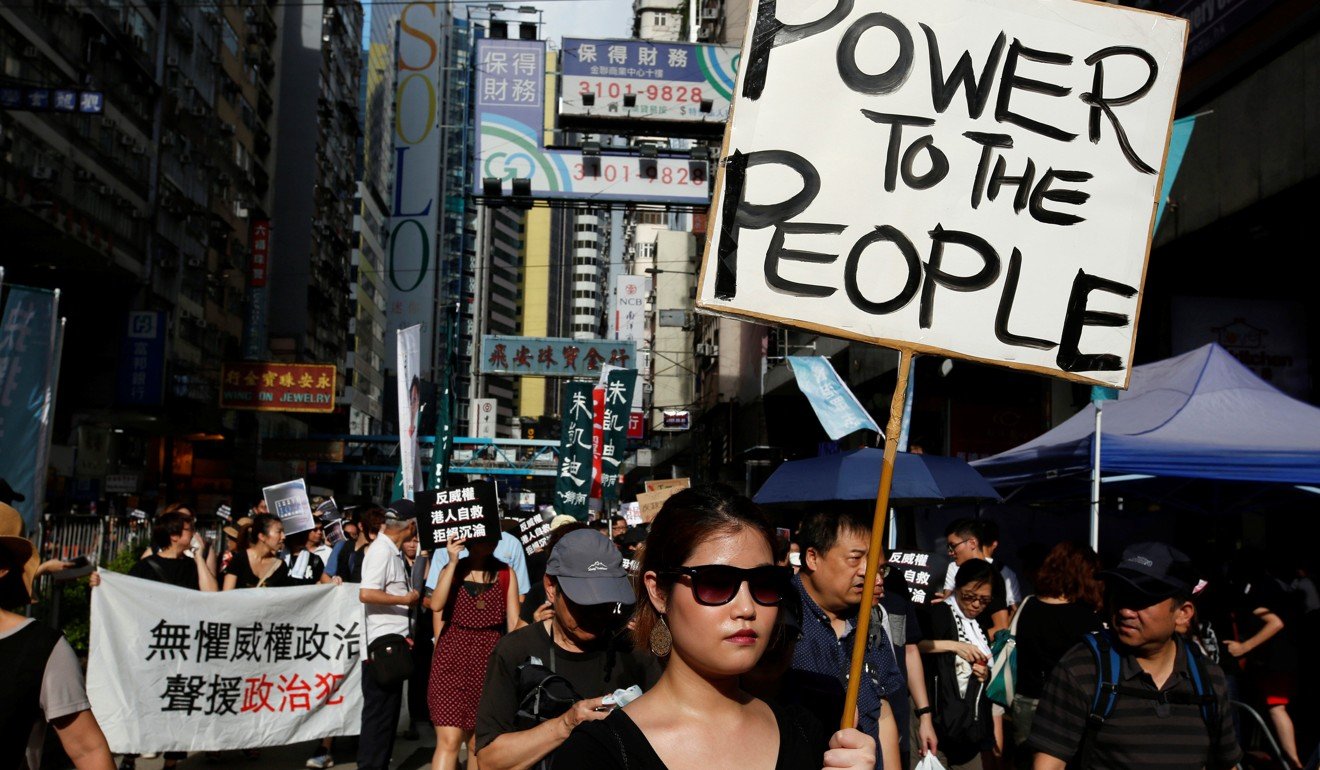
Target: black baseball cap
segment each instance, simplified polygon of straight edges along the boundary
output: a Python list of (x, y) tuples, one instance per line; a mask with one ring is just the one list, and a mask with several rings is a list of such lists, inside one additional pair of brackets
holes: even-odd
[(1191, 560), (1182, 552), (1164, 543), (1146, 542), (1128, 546), (1123, 552), (1120, 562), (1115, 568), (1101, 572), (1100, 577), (1106, 581), (1107, 587), (1154, 602), (1180, 595), (1190, 596), (1196, 581), (1196, 572)]
[(415, 506), (414, 501), (400, 498), (391, 502), (385, 511), (385, 518), (403, 521), (411, 520), (416, 518), (415, 511)]
[(633, 605), (636, 600), (628, 574), (624, 568), (622, 556), (611, 540), (602, 533), (591, 529), (582, 529), (565, 534), (555, 545), (547, 561), (545, 573), (556, 578), (560, 587), (569, 599), (580, 605), (619, 604)]

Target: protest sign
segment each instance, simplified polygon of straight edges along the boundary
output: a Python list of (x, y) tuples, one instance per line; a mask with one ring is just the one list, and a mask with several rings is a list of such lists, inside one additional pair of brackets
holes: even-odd
[(569, 382), (564, 387), (563, 424), (560, 451), (560, 461), (556, 484), (554, 503), (556, 512), (573, 516), (582, 522), (586, 519), (592, 479), (592, 448), (591, 437), (593, 415), (592, 404), (592, 383), (580, 382)]
[(533, 513), (518, 520), (518, 530), (516, 534), (527, 556), (531, 556), (545, 547), (551, 532), (549, 519), (539, 513)]
[(425, 550), (444, 547), (450, 539), (483, 540), (499, 541), (500, 535), (500, 513), (497, 489), (495, 481), (479, 481), (447, 489), (419, 492), (417, 498), (418, 524), (421, 547)]
[(624, 503), (620, 505), (620, 512), (624, 519), (629, 528), (638, 526), (644, 523), (641, 515), (640, 504), (634, 500), (634, 502)]
[(638, 494), (636, 500), (639, 506), (640, 517), (643, 523), (650, 523), (668, 499), (686, 487), (672, 485), (655, 491)]
[(331, 585), (205, 593), (103, 571), (101, 585), (93, 591), (87, 690), (92, 708), (113, 752), (212, 751), (278, 746), (332, 736), (356, 734), (360, 730), (363, 611), (354, 585)]
[(942, 580), (933, 575), (931, 554), (923, 552), (909, 551), (892, 551), (889, 556), (888, 563), (891, 569), (901, 570), (907, 583), (911, 599), (914, 603), (923, 604), (930, 603), (934, 594), (942, 589)]
[(689, 478), (672, 478), (670, 479), (653, 479), (644, 481), (644, 488), (646, 492), (656, 492), (672, 488), (678, 490), (689, 488), (691, 483)]
[(342, 527), (342, 515), (333, 496), (318, 505), (315, 514), (320, 520), (322, 525), (326, 544), (332, 547), (344, 538)]
[(310, 530), (314, 527), (313, 515), (304, 480), (300, 479), (263, 488), (263, 495), (269, 511), (280, 519), (286, 535), (294, 534)]
[[(1090, 383), (1127, 386), (1140, 297), (1187, 30), (1183, 19), (1105, 4), (1054, 0), (954, 0), (934, 6), (921, 0), (857, 0), (816, 19), (814, 8), (785, 20), (774, 18), (776, 5), (763, 3), (753, 13), (757, 34), (746, 36), (700, 280), (699, 308), (724, 315), (773, 321), (904, 350), (969, 358)], [(811, 120), (802, 119), (803, 104), (812, 104)]]

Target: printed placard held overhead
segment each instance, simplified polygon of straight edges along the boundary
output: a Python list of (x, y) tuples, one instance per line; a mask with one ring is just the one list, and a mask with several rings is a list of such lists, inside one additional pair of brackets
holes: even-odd
[(1068, 0), (953, 0), (937, 4), (911, 0), (859, 0), (790, 11), (781, 4), (753, 4), (742, 59), (700, 281), (699, 307), (708, 312), (773, 321), (901, 349), (957, 356), (1098, 384), (1126, 387), (1153, 221), (1187, 32), (1186, 20), (1109, 5)]
[(314, 527), (313, 515), (304, 480), (299, 479), (263, 488), (263, 496), (269, 511), (280, 519), (286, 535), (296, 534), (310, 530)]
[(442, 490), (417, 492), (418, 527), (422, 549), (442, 548), (450, 539), (483, 540), (500, 540), (500, 512), (496, 483), (492, 481), (479, 481)]

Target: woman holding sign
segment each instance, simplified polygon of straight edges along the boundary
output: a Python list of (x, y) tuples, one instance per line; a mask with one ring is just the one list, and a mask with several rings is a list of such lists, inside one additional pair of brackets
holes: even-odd
[(794, 597), (791, 568), (774, 564), (775, 531), (754, 503), (725, 486), (686, 488), (667, 500), (653, 522), (641, 557), (639, 601), (633, 631), (634, 642), (665, 661), (664, 672), (657, 684), (639, 698), (611, 711), (606, 718), (579, 724), (555, 755), (555, 766), (599, 770), (684, 770), (731, 767), (767, 770), (876, 767), (875, 741), (855, 728), (830, 733), (804, 708), (775, 705), (747, 693), (741, 683), (784, 629), (780, 619), (780, 605)]
[[(445, 545), (449, 560), (440, 575), (429, 603), (439, 628), (428, 693), (431, 719), (438, 736), (432, 764), (433, 770), (454, 770), (458, 765), (458, 754), (463, 743), (473, 741), (477, 712), (488, 662), (499, 638), (519, 625), (520, 601), (517, 578), (508, 567), (493, 557), (497, 540), (468, 541), (453, 538)], [(469, 747), (467, 769), (477, 770), (476, 747), (474, 742)], [(459, 559), (466, 545), (468, 556)]]

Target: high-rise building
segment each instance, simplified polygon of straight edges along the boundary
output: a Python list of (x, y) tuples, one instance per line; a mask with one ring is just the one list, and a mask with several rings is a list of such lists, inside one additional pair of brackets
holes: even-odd
[(348, 329), (350, 346), (346, 360), (346, 383), (344, 398), (349, 408), (348, 433), (358, 435), (383, 433), (384, 370), (385, 350), (385, 293), (383, 273), (385, 254), (385, 238), (388, 207), (379, 190), (364, 179), (357, 183), (357, 203), (360, 211), (354, 219), (354, 230), (357, 242), (353, 251), (351, 268), (354, 281), (351, 286), (350, 298), (355, 305)]
[(600, 217), (593, 210), (581, 210), (573, 215), (572, 266), (572, 317), (571, 336), (576, 339), (592, 339), (602, 337), (600, 329), (602, 286)]
[[(276, 61), (269, 51), (280, 35), (277, 20), (267, 4), (87, 2), (6, 3), (0, 6), (0, 227), (5, 234), (5, 282), (61, 289), (60, 313), (68, 318), (63, 349), (64, 373), (55, 415), (54, 456), (80, 447), (78, 465), (55, 464), (61, 494), (48, 499), (56, 510), (105, 497), (107, 476), (118, 477), (120, 492), (144, 493), (146, 506), (159, 489), (170, 499), (197, 500), (203, 489), (218, 495), (248, 480), (232, 441), (253, 423), (217, 406), (220, 362), (239, 357), (252, 224), (270, 215)], [(130, 371), (130, 351), (124, 343), (130, 314), (145, 314), (160, 336), (144, 368)]]
[(271, 267), (270, 348), (279, 359), (336, 364), (342, 371), (346, 360), (349, 320), (352, 316), (350, 259), (354, 246), (357, 139), (361, 132), (357, 103), (360, 97), (362, 5), (351, 2), (333, 5), (291, 3), (281, 7), (284, 29), (300, 32), (283, 36), (280, 49), (281, 69)]
[[(497, 435), (509, 436), (514, 420), (514, 377), (480, 374), (479, 341), (485, 335), (513, 335), (521, 333), (520, 290), (520, 271), (525, 249), (525, 227), (526, 213), (520, 209), (498, 206), (483, 206), (478, 218), (477, 237), (481, 245), (471, 271), (472, 284), (474, 288), (473, 316), (475, 332), (472, 337), (474, 369), (468, 399), (495, 398), (497, 402)], [(467, 415), (464, 411), (460, 416), (460, 427), (467, 428), (463, 420)]]

